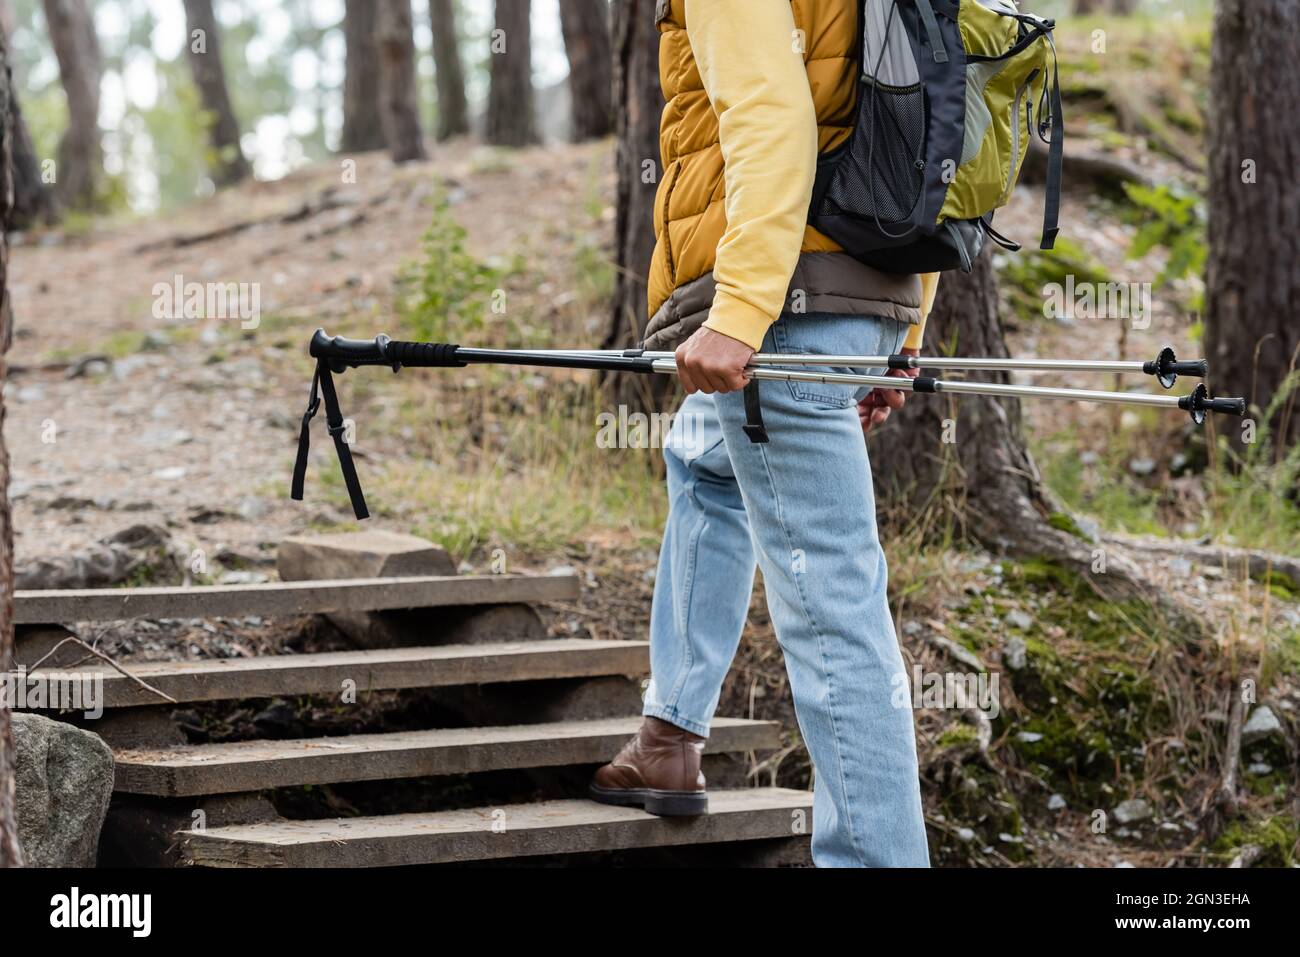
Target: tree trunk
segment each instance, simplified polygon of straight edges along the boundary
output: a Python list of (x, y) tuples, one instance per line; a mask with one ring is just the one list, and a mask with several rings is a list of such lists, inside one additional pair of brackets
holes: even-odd
[(1115, 14), (1122, 15), (1131, 15), (1137, 11), (1141, 5), (1141, 0), (1111, 0), (1111, 9)]
[(425, 152), (419, 116), (418, 91), (411, 0), (376, 0), (376, 31), (380, 70), (380, 108), (387, 144), (394, 162), (400, 163), (425, 158)]
[[(1243, 394), (1265, 409), (1290, 370), (1295, 369), (1300, 343), (1300, 327), (1295, 318), (1300, 308), (1300, 189), (1295, 172), (1300, 164), (1300, 143), (1292, 120), (1300, 110), (1300, 0), (1219, 0), (1213, 31), (1208, 128), (1209, 211), (1205, 347), (1213, 378), (1213, 391), (1234, 395)], [(1298, 416), (1279, 414), (1271, 423), (1280, 446), (1300, 440)], [(1239, 440), (1242, 433), (1232, 428), (1229, 433)]]
[[(54, 194), (42, 179), (41, 165), (23, 117), (10, 70), (7, 78), (10, 142), (12, 157), (13, 200), (9, 215), (8, 228), (25, 229), (39, 223), (51, 223), (58, 217)], [(0, 23), (0, 42), (7, 43), (7, 27)]]
[[(655, 0), (620, 0), (614, 6), (614, 101), (616, 105), (616, 156), (617, 210), (615, 230), (615, 287), (604, 348), (627, 348), (641, 345), (648, 316), (647, 280), (654, 248), (654, 200), (661, 172), (659, 130), (664, 101), (658, 70), (659, 33), (655, 25)], [(659, 411), (675, 388), (672, 376), (609, 376), (605, 381), (613, 400), (638, 411)]]
[(187, 21), (189, 61), (193, 78), (208, 118), (212, 155), (210, 162), (214, 182), (218, 188), (233, 185), (252, 175), (252, 169), (242, 150), (239, 125), (233, 110), (221, 57), (219, 28), (211, 0), (184, 0)]
[[(1013, 557), (1047, 559), (1083, 576), (1104, 594), (1117, 599), (1135, 595), (1159, 607), (1182, 624), (1188, 624), (1186, 611), (1155, 593), (1135, 562), (1118, 552), (1055, 527), (1050, 520), (1063, 510), (1043, 484), (1023, 438), (1019, 400), (966, 396), (916, 395), (869, 437), (873, 476), (881, 509), (909, 521), (924, 520), (938, 533), (949, 520), (957, 535)], [(999, 314), (996, 276), (987, 250), (970, 274), (944, 273), (926, 329), (927, 351), (953, 348), (955, 356), (1008, 356)], [(1007, 381), (1006, 374), (980, 373), (984, 381)]]
[(454, 4), (453, 0), (430, 0), (430, 18), (433, 41), (432, 45), (436, 74), (437, 106), (438, 110), (436, 133), (438, 141), (444, 141), (455, 136), (467, 134), (470, 129), (463, 65), (461, 60)]
[(69, 124), (59, 146), (56, 176), (56, 189), (61, 203), (68, 208), (91, 209), (97, 205), (103, 157), (98, 118), (100, 97), (101, 57), (92, 17), (85, 0), (42, 0), (68, 106)]
[(560, 14), (566, 52), (570, 66), (569, 83), (572, 118), (571, 139), (576, 142), (605, 137), (612, 129), (613, 65), (609, 26), (609, 6), (607, 0), (560, 0)]
[[(6, 379), (6, 354), (10, 343), (12, 327), (7, 282), (8, 252), (4, 229), (0, 229), (0, 673), (12, 668), (13, 634), (13, 536), (8, 496), (9, 478), (9, 461), (3, 433), (4, 417), (3, 387)], [(7, 701), (0, 695), (0, 867), (22, 866), (23, 856), (18, 840), (15, 786), (15, 747)], [(10, 90), (6, 39), (0, 30), (0, 223), (8, 223), (10, 218), (12, 189), (10, 166), (12, 140)]]
[(340, 151), (346, 153), (383, 149), (386, 145), (381, 117), (377, 108), (380, 98), (380, 69), (375, 27), (376, 11), (374, 0), (346, 0), (343, 28), (346, 50), (344, 89), (344, 115), (340, 141)]
[(538, 142), (534, 113), (530, 29), (531, 0), (495, 0), (495, 26), (491, 39), (490, 83), (486, 135), (487, 142), (495, 145), (521, 147)]
[(1076, 15), (1087, 15), (1105, 11), (1108, 0), (1074, 0), (1074, 11)]

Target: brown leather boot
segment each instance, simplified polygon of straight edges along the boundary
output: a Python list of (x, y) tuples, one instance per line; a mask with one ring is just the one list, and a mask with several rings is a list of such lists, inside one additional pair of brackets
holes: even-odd
[(648, 813), (665, 816), (687, 816), (707, 813), (707, 799), (701, 761), (706, 739), (657, 718), (645, 717), (636, 737), (627, 743), (614, 760), (597, 771), (589, 788), (591, 799), (605, 804), (642, 807)]

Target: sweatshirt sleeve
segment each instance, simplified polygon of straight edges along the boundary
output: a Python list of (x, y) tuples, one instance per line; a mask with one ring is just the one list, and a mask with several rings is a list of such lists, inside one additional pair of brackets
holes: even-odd
[(921, 315), (920, 323), (911, 327), (903, 344), (903, 349), (921, 349), (926, 321), (935, 301), (940, 273), (921, 274), (922, 290), (920, 311)]
[(714, 272), (717, 288), (706, 327), (759, 349), (768, 327), (780, 316), (801, 249), (815, 174), (818, 145), (815, 111), (789, 0), (686, 0), (687, 34), (705, 89), (718, 118), (725, 173), (727, 229), (718, 245)]

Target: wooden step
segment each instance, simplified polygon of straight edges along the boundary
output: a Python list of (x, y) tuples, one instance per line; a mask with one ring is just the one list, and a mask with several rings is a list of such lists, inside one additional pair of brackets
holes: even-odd
[(315, 580), (242, 585), (46, 590), (22, 590), (15, 593), (14, 610), (16, 624), (58, 624), (74, 622), (144, 619), (272, 617), (338, 612), (356, 612), (487, 604), (569, 601), (578, 598), (579, 584), (575, 576), (467, 575), (364, 579)]
[[(116, 792), (167, 797), (210, 795), (303, 785), (461, 774), (510, 769), (592, 764), (608, 761), (638, 729), (640, 717), (500, 727), (431, 730), (276, 741), (251, 741), (149, 750), (121, 750), (116, 753)], [(716, 720), (705, 749), (712, 754), (779, 747), (779, 724), (722, 717)]]
[[(573, 639), (550, 639), (537, 641), (387, 649), (174, 662), (144, 662), (125, 665), (134, 677), (182, 702), (232, 700), (306, 694), (340, 694), (344, 681), (354, 680), (357, 692), (613, 675), (641, 675), (649, 669), (647, 642)], [(103, 706), (110, 708), (167, 703), (148, 688), (112, 669), (103, 666)], [(77, 668), (41, 670), (40, 675), (54, 684), (60, 679), (81, 682), (86, 676), (100, 673), (100, 667), (89, 664)]]
[(579, 799), (442, 812), (327, 820), (281, 821), (180, 832), (182, 858), (190, 864), (219, 867), (367, 867), (440, 863), (792, 837), (804, 836), (811, 831), (812, 793), (778, 788), (758, 788), (711, 792), (709, 813), (698, 817), (660, 818), (632, 808), (617, 808)]

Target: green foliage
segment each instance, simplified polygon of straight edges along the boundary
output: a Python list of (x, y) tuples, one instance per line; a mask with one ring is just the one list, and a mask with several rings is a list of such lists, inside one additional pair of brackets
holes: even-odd
[[(1268, 425), (1300, 386), (1300, 370), (1290, 374), (1279, 387), (1268, 407), (1251, 417), (1255, 430), (1255, 442), (1245, 445), (1239, 455), (1225, 437), (1220, 437), (1218, 453), (1205, 477), (1209, 504), (1202, 521), (1203, 531), (1218, 539), (1285, 554), (1300, 554), (1300, 505), (1295, 496), (1295, 489), (1300, 486), (1300, 444), (1279, 454)], [(1269, 584), (1285, 587), (1280, 581)]]
[(1241, 848), (1250, 845), (1259, 847), (1262, 853), (1254, 866), (1267, 867), (1291, 867), (1297, 859), (1297, 849), (1300, 845), (1300, 830), (1295, 821), (1284, 815), (1277, 815), (1260, 821), (1237, 821), (1228, 826), (1214, 845), (1214, 851), (1223, 857), (1225, 863), (1231, 860)]
[(1025, 319), (1040, 318), (1044, 315), (1044, 288), (1055, 283), (1064, 287), (1071, 275), (1076, 285), (1090, 283), (1098, 286), (1108, 283), (1110, 279), (1104, 267), (1077, 242), (1063, 236), (1058, 238), (1053, 250), (1028, 249), (1018, 253), (999, 254), (995, 259), (996, 268), (1006, 280), (1001, 286), (1015, 315)]
[[(1173, 281), (1189, 276), (1203, 275), (1207, 254), (1206, 217), (1204, 204), (1200, 197), (1185, 188), (1163, 184), (1153, 187), (1127, 182), (1124, 187), (1135, 214), (1139, 227), (1128, 253), (1130, 259), (1140, 258), (1159, 246), (1168, 250), (1167, 262), (1156, 280), (1157, 287), (1162, 287)], [(1193, 307), (1200, 309), (1199, 301)]]
[(1169, 724), (1169, 709), (1157, 692), (1151, 661), (1175, 652), (1168, 642), (1174, 637), (1155, 609), (1138, 600), (1114, 601), (1101, 597), (1086, 579), (1064, 566), (1044, 559), (1005, 564), (1006, 585), (993, 607), (1051, 607), (1050, 617), (1043, 616), (1025, 636), (1027, 666), (1010, 679), (1019, 706), (998, 717), (1010, 733), (1005, 743), (1051, 781), (1055, 789), (1098, 806), (1108, 793), (1125, 791), (1143, 773), (1142, 746)]
[[(1266, 410), (1256, 410), (1249, 421), (1255, 429), (1255, 441), (1238, 448), (1221, 434), (1215, 449), (1206, 450), (1200, 432), (1192, 436), (1190, 472), (1204, 469), (1203, 484), (1206, 494), (1189, 501), (1172, 493), (1159, 470), (1150, 483), (1138, 479), (1128, 467), (1136, 449), (1157, 446), (1168, 438), (1147, 413), (1139, 413), (1139, 425), (1110, 434), (1102, 451), (1094, 456), (1080, 456), (1076, 434), (1068, 429), (1032, 441), (1032, 450), (1046, 484), (1071, 512), (1093, 516), (1104, 529), (1136, 534), (1187, 535), (1289, 555), (1300, 553), (1300, 504), (1293, 491), (1300, 486), (1300, 445), (1279, 454), (1267, 424), (1300, 385), (1300, 371), (1286, 379)], [(1300, 600), (1300, 584), (1275, 574), (1262, 583), (1275, 597), (1285, 600)], [(1060, 530), (1076, 533), (1072, 520), (1053, 514), (1048, 521)]]
[[(1071, 511), (1093, 515), (1105, 529), (1145, 534), (1159, 533), (1163, 530), (1158, 518), (1159, 494), (1135, 479), (1127, 468), (1133, 442), (1131, 434), (1113, 435), (1105, 452), (1090, 462), (1079, 454), (1077, 435), (1073, 430), (1064, 430), (1034, 443), (1034, 455), (1047, 485)], [(1078, 531), (1072, 519), (1053, 515), (1049, 520), (1053, 527), (1078, 535)]]
[(467, 250), (465, 229), (455, 220), (445, 195), (440, 193), (435, 199), (432, 222), (422, 237), (423, 258), (420, 262), (406, 265), (399, 274), (400, 298), (399, 309), (404, 327), (417, 339), (447, 341), (456, 336), (483, 328), (492, 307), (492, 293), (502, 278), (499, 271), (477, 259)]

